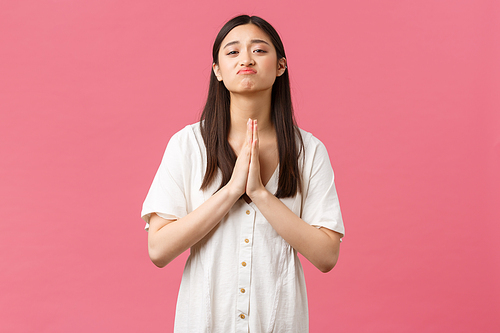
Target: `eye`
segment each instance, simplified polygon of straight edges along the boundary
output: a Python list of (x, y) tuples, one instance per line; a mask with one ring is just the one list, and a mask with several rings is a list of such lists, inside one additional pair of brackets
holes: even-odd
[(233, 55), (237, 54), (237, 51), (230, 51), (226, 54), (229, 55)]
[(268, 52), (262, 49), (257, 49), (255, 50), (254, 51), (254, 52), (259, 53), (266, 53)]

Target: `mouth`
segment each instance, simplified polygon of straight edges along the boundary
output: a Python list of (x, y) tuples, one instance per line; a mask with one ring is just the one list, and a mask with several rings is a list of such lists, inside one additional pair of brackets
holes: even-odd
[(255, 70), (251, 68), (246, 67), (241, 69), (236, 73), (239, 74), (255, 74), (256, 72)]

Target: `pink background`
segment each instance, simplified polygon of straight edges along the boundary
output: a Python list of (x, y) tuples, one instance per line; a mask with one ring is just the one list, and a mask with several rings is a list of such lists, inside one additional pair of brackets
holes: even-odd
[(405, 1), (306, 1), (286, 2), (192, 1), (44, 0), (1, 1), (0, 5), (0, 332), (123, 332), (172, 331), (178, 286), (187, 252), (161, 271), (148, 260), (144, 223), (138, 215), (170, 135), (197, 120), (206, 95), (211, 64), (211, 44), (223, 22), (240, 13), (258, 14), (272, 23), (282, 36), (286, 48), (298, 124), (325, 142), (332, 160), (346, 228), (339, 264), (332, 272), (323, 275), (303, 259), (308, 285), (311, 332), (500, 332), (500, 252), (498, 244), (500, 215), (500, 4), (495, 0)]

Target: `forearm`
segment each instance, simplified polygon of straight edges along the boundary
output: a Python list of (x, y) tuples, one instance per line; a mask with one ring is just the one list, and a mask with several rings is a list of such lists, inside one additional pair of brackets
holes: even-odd
[(218, 224), (231, 208), (240, 196), (226, 186), (221, 189), (205, 202), (192, 212), (181, 219), (169, 222), (155, 215), (155, 221), (151, 217), (150, 226), (150, 230), (148, 236), (148, 249), (151, 260), (159, 267), (163, 267), (179, 255), (202, 239), (205, 236)]
[(308, 224), (291, 211), (286, 205), (268, 191), (264, 189), (252, 198), (253, 201), (267, 220), (281, 237), (306, 258), (316, 267), (323, 272), (328, 272), (334, 267), (338, 259), (340, 239), (339, 234), (327, 229), (324, 231)]

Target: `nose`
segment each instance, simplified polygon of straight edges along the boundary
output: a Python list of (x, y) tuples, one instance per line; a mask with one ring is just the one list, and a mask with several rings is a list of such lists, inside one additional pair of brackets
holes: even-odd
[(240, 66), (246, 67), (255, 64), (254, 59), (250, 56), (252, 55), (247, 55), (243, 57), (242, 58), (240, 62)]

